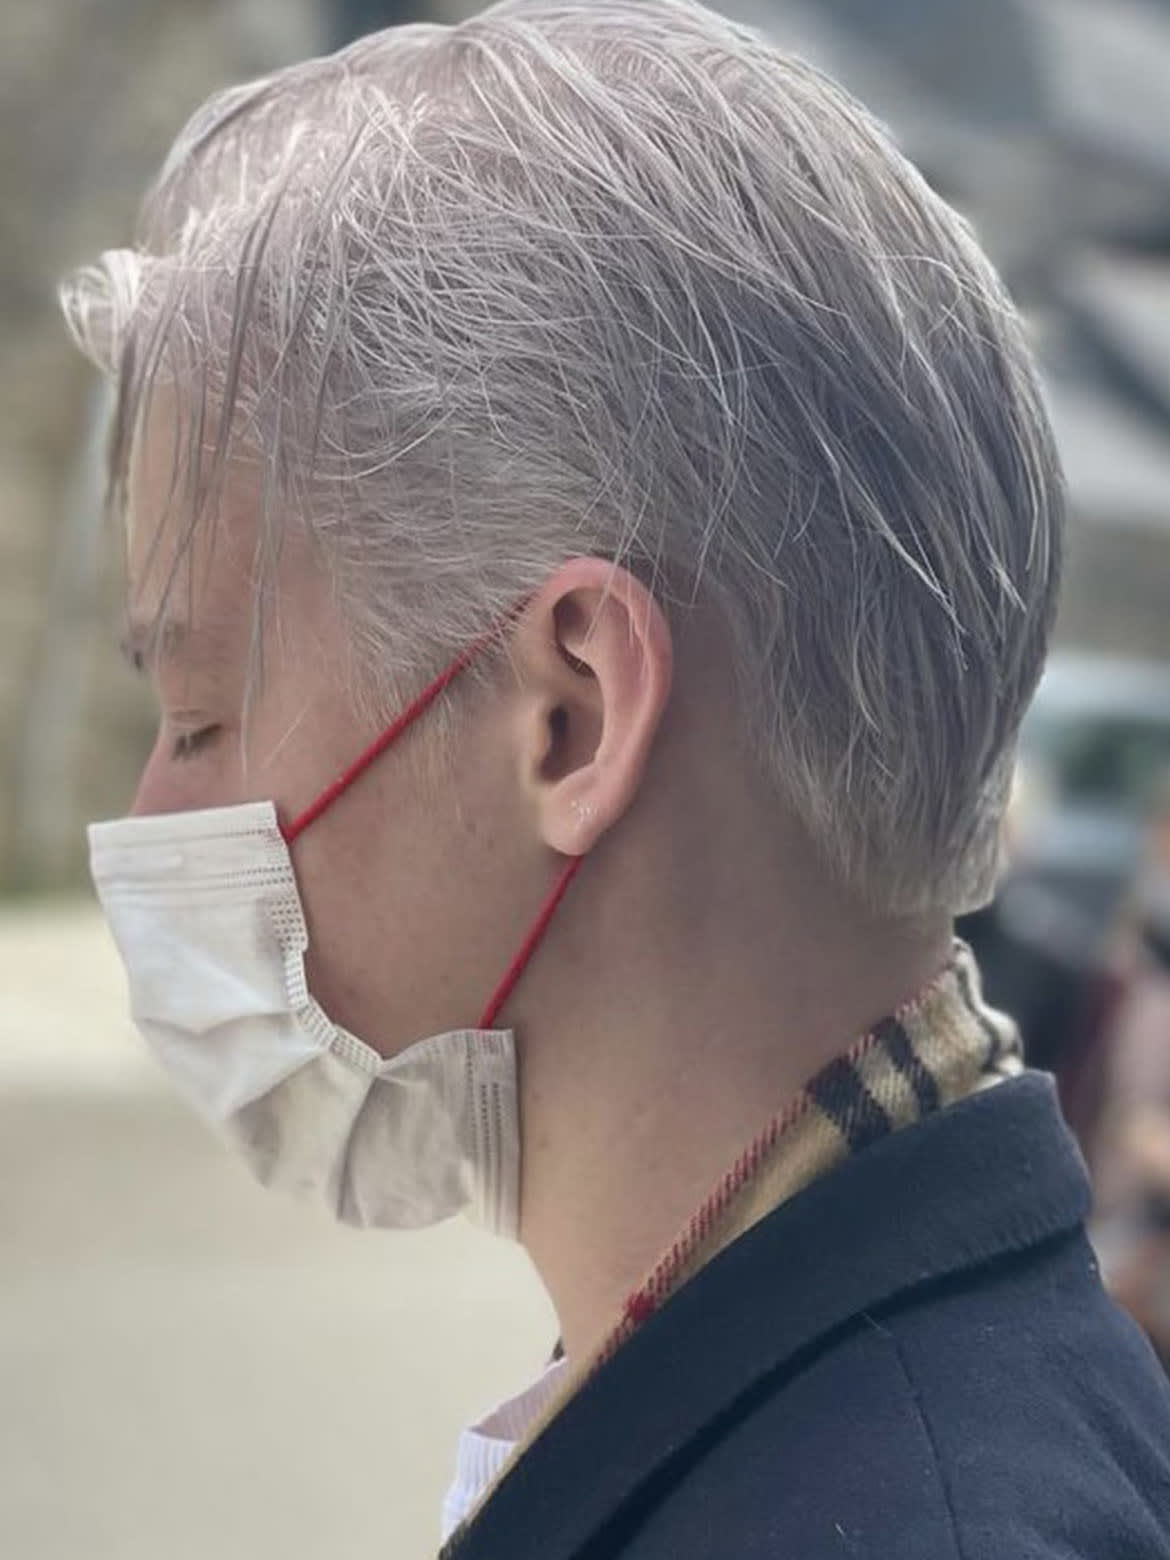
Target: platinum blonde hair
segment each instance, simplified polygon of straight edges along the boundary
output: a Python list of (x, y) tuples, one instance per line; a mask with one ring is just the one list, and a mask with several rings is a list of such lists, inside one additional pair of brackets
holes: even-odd
[(676, 616), (701, 601), (726, 625), (747, 725), (779, 799), (801, 819), (831, 868), (869, 905), (890, 916), (962, 909), (990, 896), (1017, 728), (1041, 666), (1055, 595), (1063, 501), (1057, 457), (1018, 319), (965, 223), (929, 189), (860, 106), (818, 72), (689, 0), (508, 0), (464, 25), (400, 27), (211, 99), (182, 133), (145, 203), (135, 249), (108, 254), (64, 285), (64, 310), (81, 347), (117, 379), (110, 494), (123, 502), (131, 447), (158, 384), (180, 386), (175, 466), (192, 530), (229, 455), (247, 448), (266, 472), (263, 547), (271, 559), (292, 522), (311, 531), (343, 591), (359, 662), (380, 687), (400, 689), (483, 632), (570, 555), (596, 552), (640, 574)]

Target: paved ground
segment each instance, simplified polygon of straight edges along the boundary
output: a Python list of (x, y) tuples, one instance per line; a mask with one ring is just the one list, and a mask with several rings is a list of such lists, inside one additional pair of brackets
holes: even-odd
[(206, 1131), (173, 1102), (121, 1017), (121, 976), (96, 916), (84, 908), (0, 912), (0, 1555), (15, 1560), (420, 1560), (435, 1553), (437, 1508), (458, 1425), (534, 1372), (553, 1335), (552, 1315), (519, 1253), (461, 1226), (397, 1237), (344, 1231), (256, 1190)]

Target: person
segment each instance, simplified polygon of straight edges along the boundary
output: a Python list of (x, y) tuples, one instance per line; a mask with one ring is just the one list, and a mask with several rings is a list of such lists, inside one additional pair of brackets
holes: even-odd
[(1087, 1183), (1045, 1077), (1024, 1072), (1011, 1022), (987, 1009), (952, 916), (990, 896), (1017, 727), (1040, 670), (1055, 600), (1063, 504), (1060, 471), (1021, 326), (974, 238), (856, 103), (810, 67), (689, 0), (510, 0), (459, 26), (393, 30), (212, 99), (180, 136), (146, 201), (137, 239), (67, 281), (63, 304), (78, 341), (116, 380), (109, 500), (127, 528), (128, 655), (154, 682), (162, 714), (130, 817), (92, 828), (94, 880), (128, 970), (134, 1017), (178, 1082), (267, 1184), (318, 1196), (349, 1223), (397, 1229), (465, 1212), (531, 1254), (563, 1334), (551, 1370), (462, 1439), (443, 1552), (460, 1560), (1111, 1557), (1170, 1556), (1170, 1396), (1144, 1338), (1105, 1295), (1084, 1232)]
[(1095, 1209), (1089, 1228), (1107, 1284), (1116, 1299), (1141, 1323), (1165, 1368), (1170, 1369), (1170, 772), (1169, 768), (1154, 782), (1148, 816), (1144, 819), (1145, 845), (1141, 865), (1115, 930), (1116, 958), (1125, 975), (1120, 998), (1091, 1063), (1098, 1077), (1095, 1130), (1085, 1149), (1093, 1170)]

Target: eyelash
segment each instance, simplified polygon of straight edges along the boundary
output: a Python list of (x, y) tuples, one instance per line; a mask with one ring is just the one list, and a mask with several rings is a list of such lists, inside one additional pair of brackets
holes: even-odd
[(172, 745), (172, 759), (181, 761), (193, 758), (219, 735), (221, 728), (217, 725), (210, 725), (194, 731), (182, 733), (176, 737)]

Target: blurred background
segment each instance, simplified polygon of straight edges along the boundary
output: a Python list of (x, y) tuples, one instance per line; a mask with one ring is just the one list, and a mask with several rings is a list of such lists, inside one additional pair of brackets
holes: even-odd
[[(57, 324), (53, 283), (67, 267), (127, 238), (137, 198), (183, 120), (210, 90), (398, 20), (455, 19), (472, 5), (358, 0), (8, 0), (0, 9), (0, 1001), (0, 1554), (22, 1560), (256, 1557), (413, 1560), (431, 1554), (457, 1427), (534, 1374), (554, 1339), (553, 1318), (521, 1256), (455, 1225), (420, 1237), (357, 1237), (263, 1196), (171, 1098), (123, 1020), (121, 979), (84, 886), (84, 822), (123, 811), (150, 740), (151, 710), (118, 659), (118, 547), (100, 526), (101, 396)], [(1073, 513), (1057, 648), (1024, 732), (1003, 886), (994, 905), (962, 926), (981, 956), (991, 997), (1018, 1016), (1032, 1060), (1054, 1070), (1098, 1184), (1097, 1243), (1110, 1280), (1170, 1360), (1170, 0), (746, 0), (724, 6), (838, 75), (882, 116), (931, 181), (969, 216), (1031, 320), (1070, 480)]]

